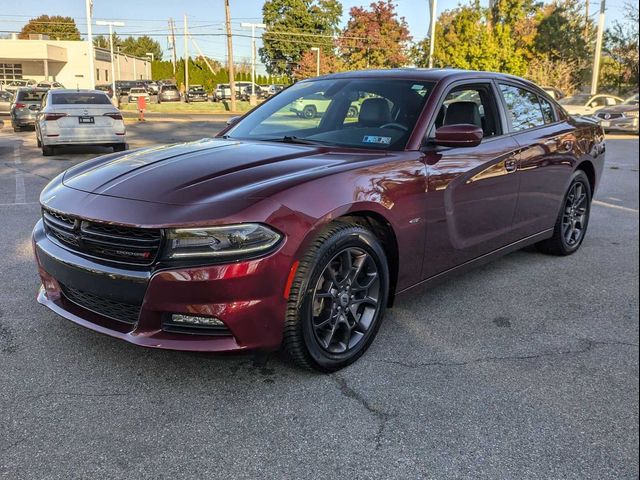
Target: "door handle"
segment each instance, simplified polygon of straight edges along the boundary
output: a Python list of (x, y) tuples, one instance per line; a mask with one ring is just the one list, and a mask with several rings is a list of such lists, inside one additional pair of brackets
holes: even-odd
[(517, 170), (517, 160), (514, 158), (510, 158), (505, 161), (505, 170), (508, 172), (513, 172)]

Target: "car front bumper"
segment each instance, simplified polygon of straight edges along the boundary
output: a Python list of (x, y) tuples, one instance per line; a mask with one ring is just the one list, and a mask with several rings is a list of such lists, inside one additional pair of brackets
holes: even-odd
[[(34, 229), (32, 239), (42, 285), (38, 294), (38, 302), (65, 318), (90, 329), (137, 345), (155, 348), (191, 351), (226, 352), (249, 350), (275, 350), (281, 343), (286, 304), (283, 292), (289, 260), (277, 251), (263, 258), (229, 264), (163, 269), (138, 270), (102, 264), (68, 250), (47, 236), (41, 220)], [(170, 318), (174, 314), (214, 317), (224, 322), (225, 328), (218, 330), (197, 330), (186, 328), (179, 332), (170, 328)], [(134, 305), (138, 316), (126, 321), (116, 318), (123, 307)], [(71, 293), (82, 291), (82, 297)]]

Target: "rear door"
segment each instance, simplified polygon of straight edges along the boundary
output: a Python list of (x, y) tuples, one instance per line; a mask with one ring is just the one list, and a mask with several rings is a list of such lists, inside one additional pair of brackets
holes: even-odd
[(501, 81), (498, 84), (508, 117), (509, 128), (520, 148), (518, 163), (520, 182), (519, 198), (514, 218), (514, 232), (522, 238), (553, 228), (565, 190), (576, 160), (576, 143), (575, 128), (554, 105), (541, 94), (521, 84)]
[[(501, 108), (496, 88), (491, 80), (457, 83), (447, 91), (440, 101), (439, 112), (429, 130), (425, 158), (428, 174), (426, 202), (428, 208), (423, 277), (428, 278), (513, 242), (512, 223), (518, 196), (517, 157), (518, 144), (508, 134), (504, 112)], [(437, 127), (461, 123), (482, 126), (484, 138), (479, 146), (460, 148), (428, 147)]]

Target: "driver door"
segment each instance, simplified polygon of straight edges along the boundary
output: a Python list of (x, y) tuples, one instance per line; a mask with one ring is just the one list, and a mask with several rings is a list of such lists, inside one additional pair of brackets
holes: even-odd
[[(427, 210), (427, 225), (423, 271), (423, 279), (429, 278), (511, 243), (515, 240), (512, 228), (519, 190), (518, 163), (518, 143), (508, 134), (506, 120), (493, 81), (455, 84), (441, 101), (437, 116), (429, 130), (425, 156), (428, 176), (426, 198)], [(476, 124), (483, 129), (483, 140), (479, 146), (454, 148), (430, 146), (430, 138), (435, 138), (435, 129), (442, 125), (464, 124)]]

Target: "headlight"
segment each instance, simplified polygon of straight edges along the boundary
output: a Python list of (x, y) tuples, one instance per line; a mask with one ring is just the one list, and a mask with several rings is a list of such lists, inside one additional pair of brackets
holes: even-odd
[(169, 259), (199, 257), (240, 257), (251, 256), (267, 251), (277, 244), (282, 237), (280, 234), (261, 224), (248, 223), (243, 224), (213, 227), (168, 229), (166, 234), (167, 242), (164, 257)]

